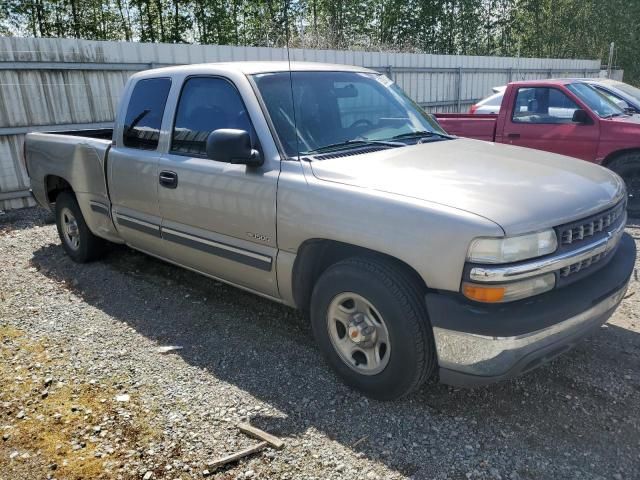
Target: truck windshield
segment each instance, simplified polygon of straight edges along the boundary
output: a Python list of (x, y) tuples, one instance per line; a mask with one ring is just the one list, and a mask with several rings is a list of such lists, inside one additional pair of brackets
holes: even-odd
[(448, 138), (435, 119), (406, 96), (396, 85), (383, 75), (369, 73), (316, 71), (312, 72), (291, 72), (282, 72), (258, 74), (253, 77), (284, 150), (291, 157), (335, 149), (365, 145), (369, 143), (402, 146), (428, 138), (437, 139)]
[(603, 118), (607, 118), (624, 115), (626, 113), (622, 109), (593, 87), (585, 83), (574, 83), (572, 84), (568, 84), (566, 87), (579, 98), (593, 111), (599, 116)]

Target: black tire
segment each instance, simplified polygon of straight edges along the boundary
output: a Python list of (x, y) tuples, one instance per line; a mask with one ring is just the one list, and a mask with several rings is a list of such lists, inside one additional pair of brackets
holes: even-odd
[(636, 151), (623, 154), (614, 159), (606, 166), (610, 169), (622, 177), (626, 184), (628, 195), (628, 200), (627, 209), (630, 216), (636, 217), (640, 217), (640, 151)]
[[(373, 398), (381, 400), (393, 400), (404, 396), (415, 390), (434, 373), (437, 362), (432, 328), (429, 321), (425, 304), (423, 288), (397, 265), (393, 262), (382, 258), (357, 257), (344, 260), (328, 268), (321, 276), (314, 287), (311, 300), (311, 320), (314, 336), (326, 360), (346, 384)], [(332, 342), (327, 319), (331, 302), (345, 292), (352, 292), (366, 299), (381, 315), (388, 331), (390, 355), (383, 370), (378, 373), (367, 375), (357, 372), (343, 360)]]
[[(76, 199), (72, 192), (65, 191), (56, 196), (55, 210), (56, 224), (58, 232), (62, 245), (66, 252), (75, 262), (84, 263), (92, 261), (101, 257), (106, 253), (108, 245), (107, 241), (94, 235), (88, 228)], [(65, 235), (63, 223), (64, 223), (63, 216), (68, 215), (69, 211), (74, 218), (77, 228), (77, 235), (72, 236), (77, 239), (77, 246)]]

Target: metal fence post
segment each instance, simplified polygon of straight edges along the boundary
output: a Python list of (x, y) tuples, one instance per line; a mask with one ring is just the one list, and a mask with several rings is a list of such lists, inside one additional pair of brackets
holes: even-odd
[(509, 83), (513, 81), (513, 68), (509, 68), (507, 71), (507, 75), (508, 79), (507, 83)]
[(386, 68), (387, 72), (387, 75), (390, 80), (395, 81), (393, 77), (393, 67), (392, 65), (388, 65)]
[(457, 111), (460, 112), (461, 108), (461, 100), (462, 74), (462, 67), (458, 67), (457, 70), (457, 88), (456, 97)]

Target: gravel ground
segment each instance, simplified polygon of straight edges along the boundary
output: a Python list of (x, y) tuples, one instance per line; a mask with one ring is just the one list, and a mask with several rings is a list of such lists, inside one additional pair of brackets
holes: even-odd
[[(0, 323), (2, 392), (0, 396), (0, 479), (35, 478), (177, 478), (376, 479), (467, 479), (640, 479), (640, 295), (637, 274), (621, 307), (607, 325), (568, 354), (517, 380), (467, 391), (434, 384), (401, 401), (382, 403), (366, 399), (341, 384), (323, 362), (304, 319), (297, 312), (118, 246), (103, 261), (77, 266), (64, 254), (48, 214), (37, 208), (0, 214)], [(242, 418), (286, 440), (285, 450), (268, 450), (221, 470), (209, 470), (206, 464), (216, 458), (256, 443), (234, 427)], [(631, 221), (628, 232), (640, 243), (640, 223)], [(158, 353), (158, 347), (173, 345), (184, 347), (168, 354)]]

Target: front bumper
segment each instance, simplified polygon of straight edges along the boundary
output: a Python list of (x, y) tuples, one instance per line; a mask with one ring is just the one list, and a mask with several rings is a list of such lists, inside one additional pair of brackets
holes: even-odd
[(624, 234), (615, 253), (606, 266), (592, 275), (568, 286), (526, 300), (499, 305), (483, 305), (469, 302), (460, 295), (448, 295), (440, 293), (427, 293), (427, 305), (433, 327), (440, 371), (440, 379), (443, 383), (460, 386), (473, 386), (491, 383), (512, 377), (531, 370), (543, 364), (570, 349), (582, 338), (607, 321), (624, 296), (635, 264), (636, 252), (635, 243), (629, 235)]

